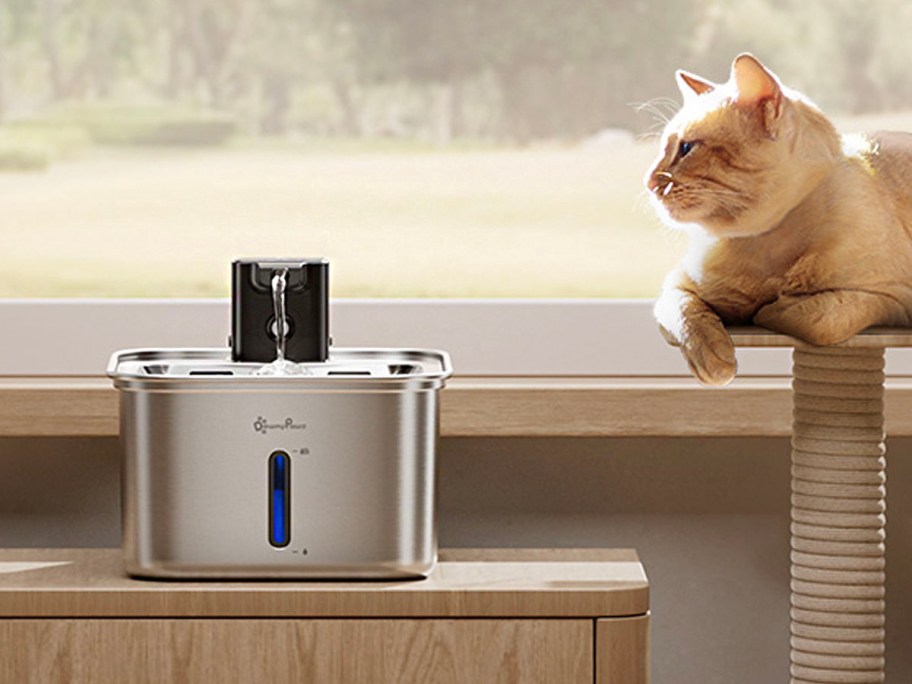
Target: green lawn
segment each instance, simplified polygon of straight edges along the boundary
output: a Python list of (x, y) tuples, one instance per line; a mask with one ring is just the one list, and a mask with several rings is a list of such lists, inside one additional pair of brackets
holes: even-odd
[(382, 149), (367, 152), (302, 145), (266, 148), (240, 145), (212, 151), (148, 150), (99, 151), (56, 163), (45, 173), (0, 173), (0, 217), (3, 237), (0, 252), (0, 297), (188, 297), (228, 295), (230, 259), (241, 256), (327, 256), (332, 262), (333, 295), (347, 297), (653, 297), (664, 274), (681, 253), (681, 240), (657, 224), (642, 193), (641, 178), (655, 152), (653, 144), (620, 144), (607, 148), (460, 149), (455, 151)]

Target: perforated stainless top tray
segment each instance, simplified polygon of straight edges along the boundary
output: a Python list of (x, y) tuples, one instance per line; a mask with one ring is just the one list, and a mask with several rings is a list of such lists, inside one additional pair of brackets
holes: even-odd
[(439, 388), (453, 372), (447, 352), (432, 350), (380, 348), (332, 349), (326, 362), (300, 364), (307, 373), (302, 375), (256, 375), (263, 364), (235, 362), (231, 360), (229, 349), (135, 349), (115, 352), (109, 361), (107, 372), (118, 389), (178, 391), (182, 390), (256, 391), (277, 389), (299, 391), (367, 391)]

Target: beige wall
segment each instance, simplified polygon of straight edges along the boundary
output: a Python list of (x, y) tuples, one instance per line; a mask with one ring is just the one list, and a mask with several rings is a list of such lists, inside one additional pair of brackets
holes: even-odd
[[(768, 684), (787, 681), (788, 617), (788, 443), (778, 439), (449, 439), (441, 448), (439, 519), (441, 544), (449, 546), (633, 546), (640, 551), (652, 584), (654, 684)], [(114, 546), (119, 542), (117, 443), (113, 440), (52, 440), (0, 439), (0, 546)], [(912, 668), (912, 500), (912, 439), (890, 442), (889, 579), (889, 681), (906, 681)]]

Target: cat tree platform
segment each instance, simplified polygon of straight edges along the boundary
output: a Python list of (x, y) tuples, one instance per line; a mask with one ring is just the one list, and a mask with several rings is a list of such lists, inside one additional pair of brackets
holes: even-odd
[(864, 684), (884, 682), (885, 659), (885, 513), (886, 509), (884, 423), (884, 350), (889, 347), (912, 347), (912, 330), (884, 328), (871, 328), (836, 346), (820, 347), (762, 328), (729, 328), (735, 347), (793, 347), (793, 413), (791, 474), (791, 684)]

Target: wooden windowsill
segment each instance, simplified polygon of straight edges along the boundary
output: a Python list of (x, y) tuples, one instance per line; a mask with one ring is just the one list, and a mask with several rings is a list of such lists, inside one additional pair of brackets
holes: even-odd
[[(516, 436), (665, 436), (688, 437), (713, 436), (789, 436), (791, 425), (790, 387), (788, 378), (740, 378), (724, 389), (703, 388), (690, 378), (556, 377), (462, 377), (453, 378), (441, 395), (441, 433), (445, 437)], [(116, 436), (118, 432), (118, 396), (107, 379), (88, 377), (0, 377), (0, 437), (23, 436)], [(886, 428), (890, 436), (912, 436), (912, 377), (889, 378), (886, 393)]]

